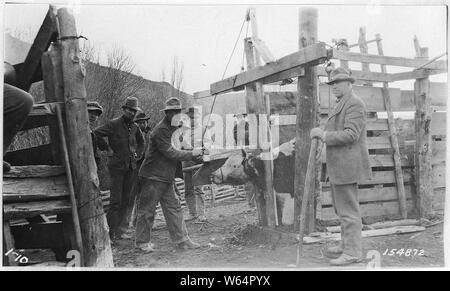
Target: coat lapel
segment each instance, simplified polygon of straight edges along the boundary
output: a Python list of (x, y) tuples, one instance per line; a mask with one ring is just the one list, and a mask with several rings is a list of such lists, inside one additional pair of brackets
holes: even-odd
[(345, 104), (350, 98), (352, 95), (352, 91), (351, 93), (344, 97), (343, 98), (337, 105), (329, 116), (327, 120), (331, 119), (334, 116), (340, 113), (342, 110)]

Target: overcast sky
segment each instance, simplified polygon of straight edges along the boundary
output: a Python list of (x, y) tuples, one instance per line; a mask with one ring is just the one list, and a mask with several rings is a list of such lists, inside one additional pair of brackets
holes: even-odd
[[(136, 65), (135, 73), (151, 80), (160, 81), (162, 68), (166, 67), (167, 74), (173, 57), (177, 56), (184, 64), (184, 91), (191, 94), (195, 92), (209, 89), (210, 83), (220, 80), (244, 19), (248, 5), (213, 6), (139, 5), (82, 5), (75, 8), (78, 31), (100, 50), (104, 52), (114, 45), (120, 45), (130, 54)], [(421, 45), (429, 47), (429, 54), (431, 58), (446, 51), (446, 11), (444, 6), (358, 6), (340, 5), (336, 6), (322, 5), (318, 7), (319, 15), (319, 40), (331, 44), (332, 38), (347, 38), (350, 44), (357, 43), (359, 26), (366, 26), (368, 40), (374, 38), (375, 33), (380, 33), (383, 39), (384, 54), (393, 56), (414, 57), (413, 36), (417, 35)], [(290, 5), (255, 5), (260, 38), (265, 42), (276, 59), (298, 50), (298, 10), (300, 6)], [(6, 4), (4, 11), (5, 18), (4, 29), (8, 31), (29, 31), (36, 33), (48, 9), (48, 5), (36, 4)], [(245, 25), (226, 76), (240, 72), (243, 54), (243, 40), (246, 30)], [(376, 53), (376, 44), (369, 44), (369, 53)], [(251, 27), (247, 33), (251, 36)], [(393, 72), (396, 68), (387, 68)], [(379, 67), (371, 69), (379, 71)]]

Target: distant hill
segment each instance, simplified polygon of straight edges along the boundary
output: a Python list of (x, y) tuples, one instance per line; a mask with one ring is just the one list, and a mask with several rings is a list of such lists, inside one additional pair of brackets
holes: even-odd
[[(164, 101), (171, 96), (176, 96), (181, 99), (183, 107), (186, 108), (193, 105), (193, 96), (176, 89), (167, 82), (160, 82), (149, 80), (134, 74), (127, 74), (127, 84), (138, 84), (139, 87), (134, 94), (140, 101), (142, 109), (151, 116), (150, 123), (155, 124), (162, 116), (161, 110), (164, 106)], [(85, 63), (86, 69), (86, 76), (85, 81), (88, 100), (95, 100), (100, 102), (103, 107), (107, 110), (111, 105), (114, 109), (110, 116), (118, 116), (122, 104), (108, 104), (111, 99), (115, 99), (105, 95), (112, 94), (116, 93), (125, 95), (120, 97), (121, 102), (127, 97), (125, 93), (129, 90), (114, 89), (112, 93), (108, 90), (108, 86), (113, 87), (118, 84), (113, 80), (111, 80), (113, 73), (118, 73), (113, 69), (96, 63), (89, 62)], [(31, 45), (5, 32), (4, 36), (5, 42), (5, 60), (13, 65), (24, 61)], [(30, 92), (35, 98), (37, 102), (45, 100), (42, 81), (32, 85)]]

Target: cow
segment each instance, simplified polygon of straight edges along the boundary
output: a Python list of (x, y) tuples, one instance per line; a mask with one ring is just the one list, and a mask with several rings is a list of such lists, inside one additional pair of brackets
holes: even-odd
[[(257, 199), (263, 196), (266, 191), (265, 170), (264, 161), (271, 158), (257, 153), (248, 152), (242, 149), (242, 151), (230, 156), (218, 170), (214, 171), (211, 175), (212, 181), (217, 184), (222, 184), (241, 185), (249, 182), (254, 189)], [(294, 191), (294, 176), (295, 152), (294, 154), (295, 138), (274, 149), (273, 160), (273, 182), (274, 190), (278, 193), (289, 193), (293, 199)], [(282, 223), (282, 211), (284, 198), (277, 194), (277, 207), (278, 221), (281, 226)]]

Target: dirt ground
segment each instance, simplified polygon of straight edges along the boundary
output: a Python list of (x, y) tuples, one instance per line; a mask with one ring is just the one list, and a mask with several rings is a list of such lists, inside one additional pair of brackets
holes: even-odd
[[(191, 239), (201, 245), (201, 249), (191, 250), (176, 250), (170, 241), (169, 235), (162, 217), (157, 217), (152, 242), (156, 244), (156, 249), (155, 253), (145, 254), (133, 248), (133, 240), (120, 240), (113, 245), (113, 254), (116, 267), (128, 268), (161, 268), (166, 269), (179, 268), (183, 269), (190, 268), (202, 269), (221, 268), (247, 268), (294, 269), (296, 261), (297, 247), (295, 238), (291, 235), (268, 234), (256, 226), (257, 219), (256, 209), (249, 207), (245, 198), (235, 198), (219, 202), (213, 207), (207, 207), (208, 224), (198, 224), (194, 222), (187, 222), (187, 226)], [(444, 266), (443, 231), (442, 223), (428, 228), (423, 232), (376, 237), (363, 238), (364, 255), (371, 250), (377, 250), (380, 254), (380, 268), (389, 268), (440, 267)], [(325, 244), (304, 245), (301, 268), (311, 268), (326, 269), (331, 268), (327, 258), (323, 256), (323, 249), (329, 245)], [(414, 249), (423, 250), (423, 256), (414, 255), (396, 254), (392, 256), (383, 254), (387, 249)], [(350, 268), (365, 269), (371, 260), (367, 260)]]

